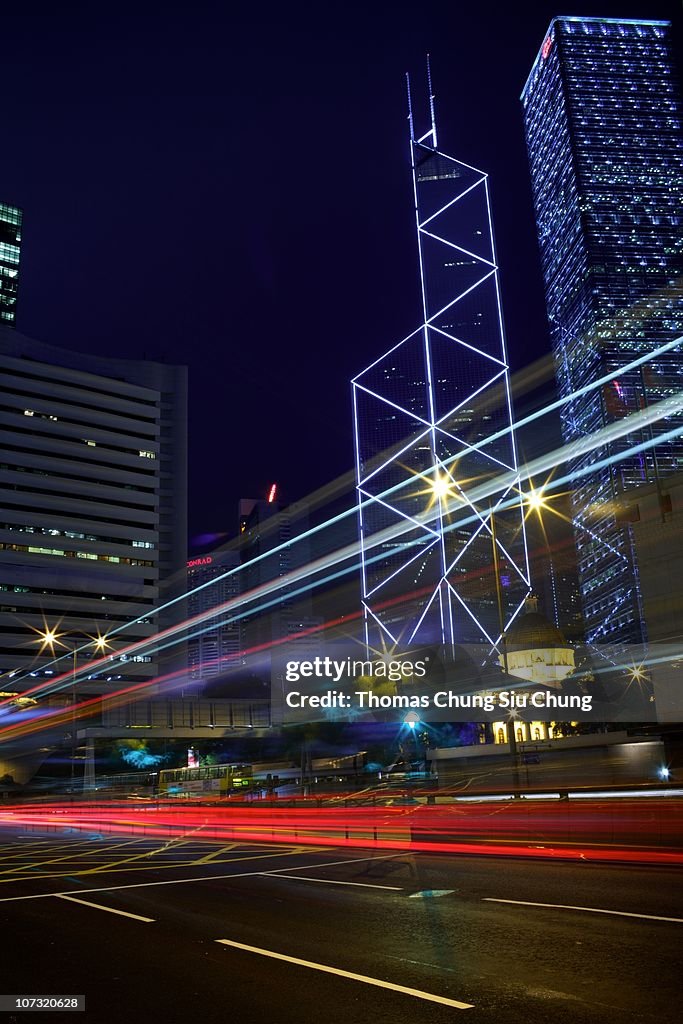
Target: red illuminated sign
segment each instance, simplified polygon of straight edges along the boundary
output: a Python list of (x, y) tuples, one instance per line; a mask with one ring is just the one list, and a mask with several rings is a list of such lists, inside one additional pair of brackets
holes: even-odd
[(187, 561), (187, 567), (189, 568), (199, 566), (212, 564), (213, 560), (212, 556), (206, 556), (197, 558)]
[(552, 47), (553, 40), (549, 35), (544, 42), (542, 47), (541, 54), (543, 61), (547, 58)]
[(277, 489), (277, 484), (273, 483), (269, 490), (268, 499), (268, 503), (272, 503), (275, 501)]

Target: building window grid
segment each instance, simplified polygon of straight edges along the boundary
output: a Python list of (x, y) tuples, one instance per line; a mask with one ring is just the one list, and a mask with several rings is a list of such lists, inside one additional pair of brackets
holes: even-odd
[[(595, 379), (596, 367), (586, 374), (585, 359), (587, 348), (596, 344), (602, 367), (614, 356), (642, 351), (644, 343), (651, 348), (683, 329), (669, 305), (655, 317), (649, 297), (668, 287), (681, 271), (680, 201), (683, 194), (680, 171), (683, 140), (672, 133), (680, 131), (671, 78), (653, 87), (654, 77), (669, 51), (661, 45), (649, 59), (636, 59), (639, 44), (605, 51), (610, 61), (621, 62), (618, 74), (610, 76), (608, 88), (631, 75), (634, 92), (622, 90), (607, 103), (602, 92), (606, 78), (597, 76), (598, 62), (575, 58), (563, 35), (567, 22), (554, 22), (554, 36), (560, 45), (551, 48), (546, 62), (538, 61), (524, 95), (526, 126), (546, 290), (562, 394), (578, 386), (577, 377)], [(621, 608), (614, 621), (626, 637), (637, 618), (637, 570), (630, 566), (631, 587), (618, 583), (621, 577), (628, 578), (629, 562), (615, 562), (614, 550), (628, 550), (628, 531), (605, 519), (594, 527), (608, 543), (597, 559), (594, 544), (579, 544), (583, 594), (598, 590), (602, 598), (586, 603), (587, 619), (595, 618), (596, 608), (604, 618), (605, 607), (631, 602), (630, 610)], [(576, 490), (576, 510), (652, 476), (653, 459), (622, 464), (618, 474), (605, 473)], [(647, 401), (655, 401), (681, 388), (681, 356), (657, 368), (648, 388), (628, 381), (628, 400), (632, 412), (647, 390)], [(583, 434), (611, 420), (603, 404), (576, 401), (564, 426), (574, 435)], [(672, 471), (683, 466), (683, 441), (657, 450), (660, 471)], [(591, 310), (616, 314), (639, 303), (641, 318), (595, 330), (600, 321)], [(618, 161), (619, 147), (629, 152), (629, 163)], [(672, 427), (670, 422), (653, 427), (654, 435)], [(565, 76), (561, 83), (560, 56), (564, 58)], [(572, 131), (566, 123), (565, 108), (572, 119)], [(588, 240), (592, 250), (580, 258)], [(592, 263), (603, 263), (600, 274)], [(606, 46), (614, 34), (608, 29)], [(662, 104), (652, 106), (656, 95)]]

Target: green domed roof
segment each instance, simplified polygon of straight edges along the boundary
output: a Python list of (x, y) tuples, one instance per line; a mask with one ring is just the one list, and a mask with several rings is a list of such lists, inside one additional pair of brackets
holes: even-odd
[(561, 631), (542, 614), (535, 609), (535, 602), (528, 601), (526, 606), (534, 609), (527, 611), (514, 621), (506, 635), (508, 649), (524, 650), (526, 649), (570, 647)]

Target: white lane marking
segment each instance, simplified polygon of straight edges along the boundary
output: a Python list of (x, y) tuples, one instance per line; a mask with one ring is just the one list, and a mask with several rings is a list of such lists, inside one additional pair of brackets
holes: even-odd
[(456, 890), (448, 889), (443, 890), (425, 890), (414, 893), (409, 896), (409, 898), (430, 898), (443, 896), (451, 894)]
[[(0, 902), (14, 902), (74, 894), (80, 895), (99, 892), (110, 892), (135, 888), (192, 883), (196, 882), (243, 878), (263, 875), (264, 871), (252, 871), (246, 872), (208, 875), (189, 878), (142, 882), (115, 886), (106, 886), (94, 888), (35, 894), (11, 897), (0, 897)], [(285, 870), (303, 870), (347, 864), (397, 858), (405, 855), (396, 853), (377, 857), (365, 857), (304, 865), (289, 868)], [(22, 876), (21, 881), (27, 881), (28, 877)]]
[(79, 899), (63, 894), (57, 894), (57, 898), (84, 905), (93, 908), (148, 923), (152, 923), (156, 919), (153, 919), (128, 912), (100, 905), (92, 902)]
[(377, 856), (370, 856), (354, 858), (349, 858), (331, 862), (323, 862), (316, 865), (306, 865), (286, 867), (281, 869), (273, 869), (273, 871), (295, 871), (304, 870), (315, 867), (324, 867), (341, 865), (355, 863), (382, 861), (388, 859), (400, 860), (405, 857), (412, 855), (410, 851), (396, 851), (390, 854)]
[(441, 996), (348, 971), (342, 969), (305, 960), (287, 955), (226, 939), (217, 939), (216, 942), (245, 951), (280, 960), (300, 966), (343, 977), (393, 991), (460, 1009), (473, 1008), (473, 1004), (469, 1004)]
[[(306, 876), (290, 876), (278, 871), (262, 872), (261, 875), (265, 877), (278, 877), (289, 880), (300, 880), (324, 884), (367, 887), (370, 888), (397, 891), (402, 891), (402, 887), (390, 886), (377, 884), (318, 878), (314, 878)], [(285, 871), (290, 869), (283, 869)]]
[(649, 920), (659, 921), (671, 923), (683, 923), (683, 918), (668, 917), (643, 914), (606, 909), (588, 907), (565, 905), (551, 904), (493, 898), (483, 898), (483, 901), (555, 909), (561, 909), (579, 911)]

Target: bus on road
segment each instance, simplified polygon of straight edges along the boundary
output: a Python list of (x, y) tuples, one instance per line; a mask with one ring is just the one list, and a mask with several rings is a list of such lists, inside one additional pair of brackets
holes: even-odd
[(167, 769), (159, 771), (158, 796), (163, 797), (178, 798), (199, 796), (212, 797), (221, 797), (233, 795), (246, 794), (251, 789), (253, 776), (252, 766), (248, 764), (223, 764), (186, 768)]

